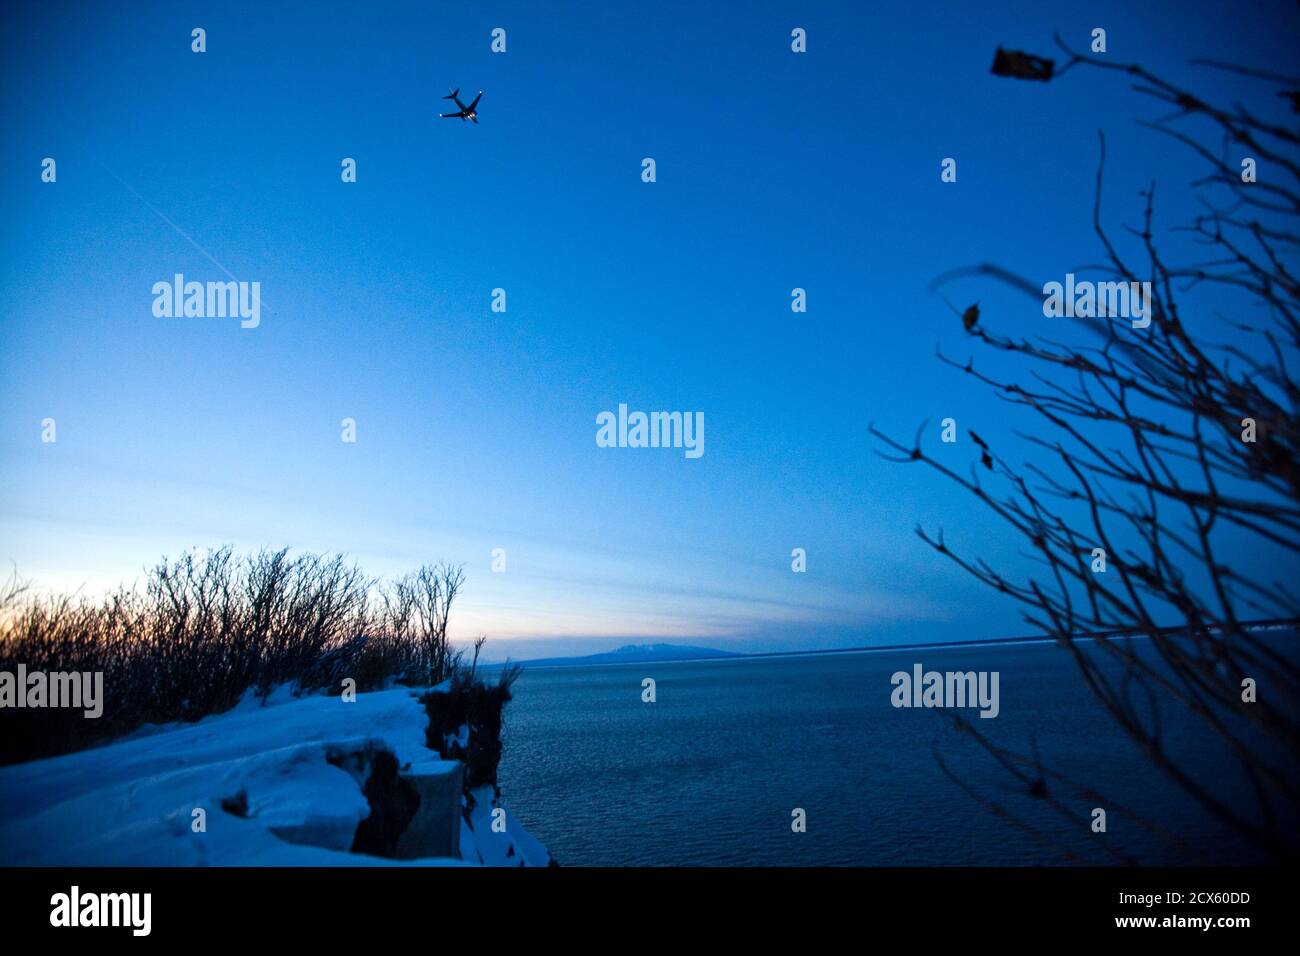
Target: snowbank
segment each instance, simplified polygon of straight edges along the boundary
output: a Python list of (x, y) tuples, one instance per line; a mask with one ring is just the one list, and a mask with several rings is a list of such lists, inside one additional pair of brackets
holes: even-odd
[[(0, 768), (0, 865), (461, 865), (547, 865), (550, 855), (504, 809), (492, 787), (474, 793), (472, 802), (460, 796), (460, 762), (442, 759), (426, 746), (427, 713), (420, 699), (427, 691), (397, 688), (357, 695), (352, 703), (331, 695), (296, 698), (282, 691), (264, 705), (248, 700), (231, 711), (195, 723), (162, 728), (93, 750)], [(423, 814), (440, 813), (447, 828), (459, 827), (459, 855), (410, 860), (350, 852), (360, 821), (384, 815), (369, 802), (380, 789), (374, 767), (394, 763), (413, 808), (426, 793)], [(430, 804), (428, 783), (445, 778), (446, 807)]]

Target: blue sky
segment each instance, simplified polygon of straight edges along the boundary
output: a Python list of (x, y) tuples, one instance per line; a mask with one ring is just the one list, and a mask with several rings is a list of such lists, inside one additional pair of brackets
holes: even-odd
[[(1285, 70), (1293, 56), (1294, 8), (1200, 3), (817, 4), (465, 4), (54, 3), (6, 6), (0, 108), (0, 558), (43, 587), (100, 589), (134, 579), (161, 555), (219, 543), (348, 552), (374, 574), (395, 574), (427, 561), (463, 561), (469, 581), (453, 625), (458, 638), (486, 632), (495, 656), (585, 652), (646, 638), (766, 651), (1022, 633), (1018, 612), (932, 554), (912, 533), (918, 521), (1014, 569), (1019, 551), (969, 500), (931, 475), (876, 459), (868, 422), (902, 435), (947, 416), (994, 438), (1010, 433), (1006, 407), (934, 360), (935, 344), (967, 354), (958, 322), (926, 285), (947, 269), (987, 259), (1047, 279), (1100, 257), (1089, 228), (1098, 127), (1109, 136), (1108, 210), (1116, 223), (1136, 221), (1139, 188), (1157, 176), (1175, 219), (1200, 168), (1177, 146), (1133, 123), (1153, 110), (1118, 77), (1080, 70), (1048, 86), (995, 79), (987, 70), (997, 44), (1052, 55), (1055, 31), (1083, 50), (1093, 26), (1107, 28), (1109, 53), (1228, 99), (1258, 89), (1247, 81), (1186, 65), (1197, 55)], [(178, 273), (200, 282), (225, 278), (160, 212), (238, 279), (262, 283), (261, 327), (241, 330), (236, 319), (155, 318), (151, 286)], [(704, 412), (707, 453), (596, 447), (595, 415), (618, 407)], [(962, 306), (975, 299), (1001, 329), (1035, 331), (1043, 316), (997, 288), (970, 282), (948, 293)], [(485, 90), (479, 126), (436, 119), (451, 85)], [(958, 183), (940, 183), (940, 159), (958, 159)], [(794, 26), (808, 30), (808, 54), (789, 51)], [(791, 288), (807, 289), (808, 313), (790, 312)], [(807, 549), (808, 573), (790, 572), (793, 547)], [(57, 159), (58, 183), (41, 183), (40, 161)], [(190, 52), (191, 28), (207, 30), (207, 53)], [(342, 158), (357, 159), (357, 183), (340, 182)], [(507, 53), (489, 51), (492, 28), (507, 30)], [(340, 420), (356, 419), (357, 443), (340, 441)], [(58, 442), (40, 442), (43, 418), (57, 420)], [(507, 290), (507, 313), (491, 312), (491, 289)], [(656, 159), (657, 183), (641, 182), (642, 158)], [(490, 572), (492, 549), (506, 549), (507, 572)], [(971, 458), (968, 443), (946, 450), (956, 464)]]

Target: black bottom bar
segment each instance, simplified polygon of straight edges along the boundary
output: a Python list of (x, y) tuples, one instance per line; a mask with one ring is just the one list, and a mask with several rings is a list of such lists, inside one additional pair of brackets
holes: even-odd
[[(1227, 943), (1261, 933), (1276, 934), (1288, 924), (1284, 869), (709, 869), (599, 869), (499, 870), (456, 868), (388, 869), (13, 869), (0, 871), (0, 922), (6, 943), (36, 935), (56, 937), (76, 932), (81, 943), (126, 939), (143, 923), (143, 908), (129, 909), (123, 896), (102, 903), (99, 894), (149, 894), (149, 937), (173, 943), (263, 942), (375, 942), (395, 932), (444, 944), (454, 940), (500, 947), (561, 940), (595, 931), (655, 935), (676, 927), (727, 933), (734, 942), (781, 927), (834, 931), (921, 934), (917, 939), (1042, 940), (1105, 936), (1174, 940), (1193, 936)], [(118, 918), (118, 927), (51, 926), (51, 916), (71, 923), (73, 886), (77, 886), (78, 920)]]

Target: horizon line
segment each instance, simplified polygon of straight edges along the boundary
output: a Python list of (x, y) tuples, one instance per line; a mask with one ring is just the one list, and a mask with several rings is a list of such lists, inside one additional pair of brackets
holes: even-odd
[[(939, 649), (984, 646), (1059, 644), (1062, 639), (1041, 635), (1025, 636), (879, 645), (863, 645), (840, 648), (759, 652), (725, 652), (718, 648), (700, 648), (704, 650), (718, 651), (725, 656), (681, 658), (647, 661), (608, 662), (608, 666), (654, 663), (690, 663), (800, 656), (914, 650), (928, 648)], [(548, 664), (547, 661), (562, 660), (578, 661), (613, 653), (621, 648), (587, 655), (558, 655), (554, 657), (515, 661), (509, 659), (479, 663), (479, 668), (500, 667), (510, 664), (542, 668), (553, 667), (584, 666), (577, 664)], [(1124, 639), (1151, 638), (1151, 633), (1118, 629), (1105, 631), (1086, 632), (1070, 635), (1071, 640), (1120, 638)], [(1239, 622), (1239, 626), (1250, 629), (1300, 627), (1300, 618), (1269, 618)], [(1156, 627), (1155, 632), (1161, 635), (1174, 635), (1189, 630), (1185, 624)], [(1223, 627), (1211, 627), (1211, 631), (1222, 631)], [(650, 646), (631, 644), (622, 647)]]

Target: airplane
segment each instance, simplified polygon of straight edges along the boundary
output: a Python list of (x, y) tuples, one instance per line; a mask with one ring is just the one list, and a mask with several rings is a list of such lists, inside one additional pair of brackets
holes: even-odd
[(463, 121), (467, 119), (478, 123), (476, 107), (484, 92), (480, 90), (472, 102), (467, 106), (461, 102), (458, 96), (460, 91), (458, 87), (448, 95), (441, 98), (453, 100), (459, 108), (459, 112), (440, 114), (440, 118), (459, 118)]

